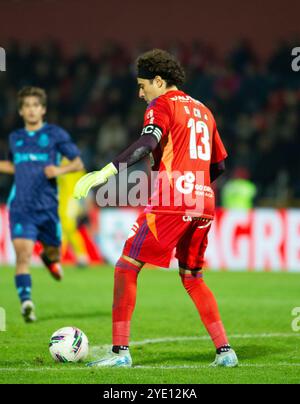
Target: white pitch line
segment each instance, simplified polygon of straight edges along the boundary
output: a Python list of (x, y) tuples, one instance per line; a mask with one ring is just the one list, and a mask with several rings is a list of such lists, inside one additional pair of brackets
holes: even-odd
[[(163, 365), (159, 366), (141, 365), (136, 365), (138, 366), (134, 366), (134, 368), (139, 369), (166, 369), (164, 370), (173, 369), (210, 369), (214, 370), (216, 368), (210, 368), (209, 365)], [(292, 363), (294, 364), (282, 363), (275, 364), (267, 363), (264, 363), (260, 364), (239, 364), (239, 368), (255, 368), (276, 367), (300, 367), (300, 363)]]
[[(152, 339), (148, 339), (140, 341), (135, 341), (130, 344), (133, 346), (141, 346), (149, 344), (154, 344), (168, 342), (174, 342), (210, 340), (210, 336), (183, 336), (181, 337), (169, 337)], [(22, 371), (33, 372), (74, 370), (77, 371), (88, 370), (91, 368), (83, 367), (68, 366), (64, 367), (60, 367), (26, 368), (27, 367), (13, 368), (0, 368), (0, 372), (15, 372)], [(300, 338), (300, 333), (262, 333), (260, 334), (237, 334), (229, 336), (230, 339), (248, 339), (271, 338), (293, 338), (291, 337)], [(153, 366), (149, 365), (138, 365), (133, 367), (133, 369), (208, 369), (209, 365), (194, 365), (190, 366), (186, 365), (159, 365)], [(280, 363), (276, 364), (266, 363), (264, 364), (241, 364), (238, 366), (242, 368), (245, 367), (261, 368), (268, 367), (300, 367), (300, 363)], [(101, 346), (92, 346), (90, 351), (104, 349), (112, 346), (110, 345), (103, 345)]]
[[(132, 346), (141, 346), (151, 344), (155, 344), (171, 342), (197, 341), (204, 341), (212, 339), (207, 334), (203, 336), (190, 336), (172, 337), (168, 337), (152, 339), (147, 339), (140, 341), (134, 341), (129, 344)], [(262, 333), (260, 334), (236, 334), (227, 336), (230, 339), (249, 339), (270, 338), (289, 338), (296, 337), (294, 338), (300, 337), (300, 333)], [(99, 346), (92, 346), (91, 349), (105, 349), (111, 347), (111, 345), (103, 345)]]
[[(175, 337), (171, 337), (152, 339), (148, 339), (141, 341), (132, 342), (131, 345), (139, 346), (148, 344), (152, 344), (166, 342), (176, 342), (187, 341), (208, 340), (212, 339), (207, 335), (202, 336), (191, 336)], [(300, 337), (300, 332), (299, 334), (293, 333), (263, 333), (261, 334), (239, 334), (231, 335), (227, 338), (234, 339), (247, 339), (270, 338), (280, 338), (289, 337), (287, 338), (296, 337)]]
[[(55, 367), (32, 368), (0, 368), (0, 372), (20, 372), (18, 371), (27, 372), (39, 372), (52, 371), (56, 372), (75, 371), (86, 371), (90, 370), (97, 371), (106, 370), (103, 368), (94, 368), (69, 366), (65, 367), (62, 367), (53, 368)], [(128, 368), (124, 369), (124, 368), (120, 370), (127, 371), (133, 369), (144, 369), (169, 370), (192, 369), (200, 369), (215, 370), (215, 368), (210, 368), (209, 365), (153, 365), (155, 366), (147, 365), (138, 365), (133, 367), (130, 369)], [(280, 363), (276, 364), (266, 363), (260, 363), (256, 364), (240, 364), (238, 368), (264, 368), (268, 367), (272, 368), (285, 367), (300, 367), (300, 363)], [(112, 368), (105, 368), (110, 369)]]

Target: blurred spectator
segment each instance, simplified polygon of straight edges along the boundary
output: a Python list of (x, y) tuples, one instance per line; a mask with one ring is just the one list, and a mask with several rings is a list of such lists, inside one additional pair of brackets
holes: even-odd
[(98, 161), (100, 167), (104, 162), (101, 162), (101, 156), (105, 156), (105, 162), (111, 161), (121, 149), (124, 149), (128, 143), (128, 134), (126, 128), (121, 123), (120, 117), (117, 115), (113, 115), (103, 124), (99, 131), (97, 140), (96, 144), (97, 156), (99, 156)]
[[(226, 58), (221, 58), (213, 48), (197, 39), (188, 45), (178, 41), (171, 41), (169, 48), (182, 62), (187, 72), (187, 80), (184, 90), (207, 105), (215, 114), (219, 130), (229, 152), (227, 178), (231, 178), (238, 167), (246, 168), (257, 189), (256, 203), (264, 205), (267, 198), (269, 205), (283, 206), (293, 203), (293, 199), (300, 198), (300, 160), (297, 155), (300, 148), (300, 119), (300, 75), (292, 71), (290, 64), (292, 43), (282, 42), (264, 63), (259, 60), (251, 43), (244, 39), (236, 44)], [(20, 125), (16, 104), (17, 91), (24, 85), (35, 85), (44, 87), (48, 93), (48, 121), (59, 124), (69, 131), (81, 148), (87, 169), (91, 170), (101, 167), (140, 135), (145, 104), (137, 99), (137, 89), (133, 66), (134, 59), (141, 52), (153, 46), (143, 41), (130, 51), (114, 41), (108, 41), (96, 58), (89, 54), (83, 45), (79, 43), (71, 58), (67, 59), (56, 42), (50, 40), (38, 47), (12, 41), (7, 47), (7, 72), (0, 75), (0, 150), (2, 158), (7, 154), (7, 142), (9, 132)], [(0, 202), (4, 202), (9, 192), (10, 181), (0, 177)]]

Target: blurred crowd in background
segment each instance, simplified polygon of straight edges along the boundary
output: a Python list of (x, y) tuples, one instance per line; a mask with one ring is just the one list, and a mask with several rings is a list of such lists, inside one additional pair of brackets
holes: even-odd
[[(187, 80), (183, 90), (207, 105), (214, 113), (220, 133), (228, 150), (227, 172), (220, 184), (231, 178), (249, 179), (256, 187), (255, 205), (260, 206), (296, 206), (300, 198), (300, 134), (300, 73), (293, 72), (291, 66), (291, 44), (282, 42), (264, 62), (258, 58), (252, 45), (245, 40), (239, 42), (225, 58), (220, 56), (216, 50), (204, 43), (196, 40), (188, 45), (176, 42), (169, 45), (168, 50), (179, 58), (186, 70)], [(57, 43), (48, 42), (36, 48), (12, 41), (6, 49), (7, 59), (7, 72), (0, 75), (0, 160), (8, 156), (8, 136), (11, 131), (23, 125), (17, 113), (16, 100), (18, 90), (27, 84), (45, 88), (48, 94), (48, 105), (47, 122), (61, 125), (70, 133), (80, 147), (87, 170), (99, 169), (140, 136), (145, 105), (137, 96), (134, 61), (138, 54), (152, 47), (145, 43), (132, 50), (125, 49), (117, 43), (107, 42), (96, 57), (80, 45), (72, 57), (66, 57)], [(10, 180), (1, 175), (0, 188), (0, 202), (4, 202), (9, 192)]]

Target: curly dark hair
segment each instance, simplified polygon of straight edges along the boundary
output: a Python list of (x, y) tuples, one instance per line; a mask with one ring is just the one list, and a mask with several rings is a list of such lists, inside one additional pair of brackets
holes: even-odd
[(141, 55), (137, 58), (136, 63), (137, 71), (141, 70), (145, 70), (162, 77), (166, 82), (168, 87), (174, 86), (179, 86), (183, 84), (185, 80), (185, 73), (183, 68), (179, 62), (176, 58), (166, 51), (159, 49), (154, 49)]

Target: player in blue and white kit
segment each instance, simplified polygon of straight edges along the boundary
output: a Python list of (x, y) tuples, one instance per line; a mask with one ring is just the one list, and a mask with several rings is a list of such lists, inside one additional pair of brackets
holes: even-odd
[[(22, 308), (22, 314), (26, 322), (31, 322), (36, 320), (31, 294), (32, 285), (29, 267), (34, 248), (35, 242), (40, 241), (43, 246), (42, 260), (54, 278), (58, 280), (62, 279), (63, 274), (60, 262), (61, 233), (58, 212), (58, 203), (56, 178), (61, 175), (82, 170), (83, 166), (79, 150), (72, 141), (68, 133), (58, 126), (45, 123), (44, 118), (46, 111), (46, 94), (43, 89), (32, 87), (27, 87), (18, 92), (19, 112), (25, 123), (25, 127), (11, 133), (9, 138), (10, 154), (10, 160), (0, 162), (0, 172), (14, 175), (16, 180), (9, 199), (10, 225), (11, 235), (16, 255), (16, 274), (15, 281)], [(62, 156), (70, 160), (70, 164), (60, 167), (60, 161)]]

